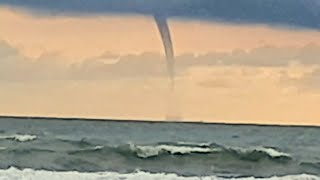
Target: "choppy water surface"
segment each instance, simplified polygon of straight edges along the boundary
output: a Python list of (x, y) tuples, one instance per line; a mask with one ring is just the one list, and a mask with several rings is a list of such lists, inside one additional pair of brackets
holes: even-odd
[(292, 127), (270, 126), (236, 125), (209, 124), (191, 123), (163, 123), (116, 121), (97, 121), (46, 119), (15, 118), (3, 117), (0, 120), (0, 178), (19, 179), (23, 178), (40, 179), (50, 174), (51, 179), (142, 179), (228, 179), (232, 178), (243, 179), (261, 178), (266, 179), (320, 179), (320, 128), (314, 127)]

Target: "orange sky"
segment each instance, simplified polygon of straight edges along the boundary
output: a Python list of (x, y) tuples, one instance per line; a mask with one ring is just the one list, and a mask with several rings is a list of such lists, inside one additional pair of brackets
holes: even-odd
[[(309, 73), (313, 71), (314, 67), (300, 64), (294, 64), (289, 66), (279, 67), (258, 67), (236, 66), (192, 67), (177, 78), (175, 108), (185, 120), (200, 120), (214, 122), (278, 124), (320, 125), (320, 113), (318, 109), (320, 102), (320, 90), (305, 86)], [(167, 89), (168, 82), (167, 77), (138, 77), (140, 78), (80, 81), (71, 81), (67, 80), (55, 81), (27, 82), (1, 82), (0, 93), (0, 114), (23, 115), (59, 116), (144, 119), (162, 119), (168, 111), (168, 104), (171, 96)], [(7, 9), (0, 9), (0, 41), (3, 40), (19, 50), (24, 55), (33, 59), (43, 53), (56, 52), (64, 58), (59, 60), (66, 64), (73, 62), (80, 62), (86, 58), (97, 57), (106, 52), (125, 55), (132, 53), (155, 52), (163, 52), (162, 44), (155, 23), (151, 17), (133, 16), (111, 16), (79, 18), (62, 17), (56, 18), (36, 17), (16, 11), (14, 12)], [(320, 32), (304, 30), (294, 30), (275, 28), (264, 26), (232, 25), (191, 21), (182, 21), (178, 19), (170, 19), (169, 23), (177, 55), (188, 53), (198, 54), (219, 51), (232, 51), (238, 49), (250, 50), (265, 45), (270, 45), (278, 47), (302, 47), (310, 43), (320, 44)], [(291, 84), (283, 80), (284, 73), (290, 79), (295, 80), (301, 84)]]
[[(38, 56), (44, 52), (58, 52), (63, 54), (73, 60), (83, 59), (85, 57), (96, 56), (106, 51), (118, 54), (122, 54), (148, 52), (162, 52), (162, 44), (155, 23), (151, 17), (135, 16), (108, 16), (79, 18), (61, 17), (57, 18), (33, 17), (29, 15), (12, 11), (5, 9), (0, 9), (0, 20), (1, 24), (0, 33), (0, 39), (8, 41), (12, 45), (20, 47), (25, 54), (29, 56)], [(236, 49), (251, 49), (264, 44), (269, 44), (277, 46), (301, 46), (311, 42), (320, 42), (320, 32), (303, 30), (297, 31), (282, 29), (277, 29), (261, 26), (235, 26), (223, 24), (199, 22), (193, 21), (180, 21), (176, 19), (170, 19), (169, 23), (172, 33), (175, 49), (177, 54), (188, 53), (204, 53), (212, 51), (230, 51)]]

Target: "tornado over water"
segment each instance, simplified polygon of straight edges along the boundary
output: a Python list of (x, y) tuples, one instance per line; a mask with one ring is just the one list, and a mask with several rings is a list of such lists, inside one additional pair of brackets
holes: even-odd
[(166, 57), (167, 64), (167, 68), (170, 80), (170, 84), (171, 89), (174, 89), (174, 82), (175, 70), (174, 66), (175, 62), (174, 57), (174, 51), (171, 36), (167, 21), (167, 18), (164, 16), (155, 15), (154, 18), (155, 20), (160, 33), (164, 48)]
[(179, 111), (179, 105), (176, 93), (175, 92), (175, 61), (173, 45), (169, 28), (167, 21), (167, 18), (164, 16), (155, 15), (154, 18), (158, 27), (162, 41), (164, 48), (166, 59), (167, 65), (167, 69), (169, 76), (170, 80), (170, 84), (169, 86), (171, 91), (169, 92), (168, 97), (168, 102), (166, 118), (168, 120), (179, 120), (181, 119)]

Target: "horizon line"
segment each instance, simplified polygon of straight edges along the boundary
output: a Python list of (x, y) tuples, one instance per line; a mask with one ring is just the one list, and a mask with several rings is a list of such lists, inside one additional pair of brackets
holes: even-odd
[(106, 122), (133, 123), (140, 123), (161, 124), (165, 123), (176, 124), (182, 124), (213, 125), (220, 125), (241, 126), (248, 126), (269, 127), (283, 127), (288, 128), (293, 127), (316, 128), (320, 128), (320, 125), (308, 125), (286, 124), (274, 124), (252, 123), (237, 123), (219, 122), (197, 121), (193, 121), (195, 120), (188, 121), (184, 120), (178, 121), (180, 120), (150, 119), (151, 120), (143, 119), (127, 119), (113, 118), (115, 119), (107, 118), (102, 118), (80, 117), (64, 117), (44, 116), (40, 116), (8, 115), (0, 115), (0, 120), (4, 119), (5, 118), (21, 120), (25, 119), (30, 120), (44, 120), (49, 121), (47, 120), (69, 121), (87, 121)]

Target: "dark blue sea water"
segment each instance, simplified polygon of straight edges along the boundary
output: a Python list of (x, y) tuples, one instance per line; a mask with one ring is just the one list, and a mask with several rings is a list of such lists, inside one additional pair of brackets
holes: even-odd
[(190, 123), (110, 121), (77, 120), (65, 119), (25, 118), (3, 117), (0, 120), (0, 179), (48, 179), (180, 179), (310, 179), (320, 180), (320, 127), (297, 127), (211, 124)]

